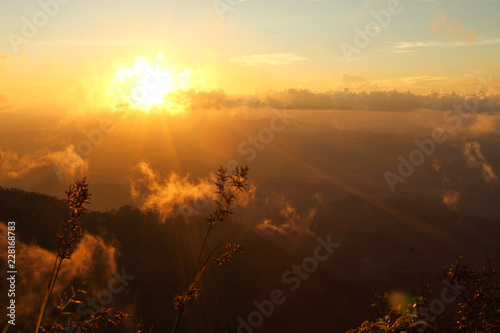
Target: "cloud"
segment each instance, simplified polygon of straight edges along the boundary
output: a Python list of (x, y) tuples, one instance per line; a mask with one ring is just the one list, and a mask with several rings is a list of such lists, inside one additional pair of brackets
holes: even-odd
[[(405, 50), (419, 48), (449, 48), (464, 47), (472, 45), (468, 42), (463, 40), (457, 40), (453, 41), (433, 41), (423, 42), (419, 41), (405, 42), (387, 42), (394, 45), (395, 51)], [(500, 38), (486, 39), (481, 39), (479, 38), (475, 40), (474, 45), (500, 45)]]
[(244, 66), (253, 66), (255, 67), (263, 65), (285, 65), (293, 63), (300, 61), (309, 60), (308, 58), (293, 54), (289, 53), (276, 53), (272, 54), (265, 54), (247, 55), (230, 58), (230, 62), (240, 64)]
[(88, 162), (83, 159), (76, 151), (74, 145), (69, 145), (64, 150), (56, 151), (51, 151), (44, 149), (39, 150), (33, 154), (20, 154), (15, 152), (0, 150), (0, 168), (4, 176), (11, 178), (19, 178), (25, 175), (34, 169), (50, 166), (54, 169), (58, 177), (70, 178), (74, 178), (76, 174), (84, 172), (88, 169)]
[(449, 169), (451, 161), (444, 161), (436, 159), (433, 162), (433, 168), (441, 175), (441, 179), (442, 185), (445, 189), (441, 196), (443, 205), (444, 204), (452, 211), (456, 213), (460, 220), (460, 213), (459, 209), (460, 201), (461, 194), (457, 191), (453, 189), (452, 182), (451, 178), (447, 175), (446, 169)]
[[(85, 288), (89, 295), (93, 296), (97, 290), (103, 289), (117, 267), (116, 262), (117, 250), (112, 246), (107, 244), (99, 237), (93, 235), (85, 234), (70, 260), (64, 261), (53, 292), (54, 303), (58, 302), (58, 295), (62, 293), (69, 287), (73, 280), (88, 281)], [(17, 274), (16, 289), (16, 303), (23, 304), (17, 310), (16, 314), (19, 322), (34, 324), (48, 283), (55, 259), (55, 253), (34, 245), (27, 244), (18, 239), (16, 243), (16, 266), (21, 274)], [(7, 248), (7, 226), (3, 221), (0, 225), (0, 244), (1, 248)], [(2, 266), (6, 267), (6, 256), (1, 257)], [(0, 282), (1, 285), (6, 282)]]
[(442, 81), (449, 79), (448, 77), (437, 76), (419, 75), (421, 76), (417, 76), (407, 77), (402, 79), (406, 84), (410, 84), (411, 85), (419, 83), (420, 84), (425, 83), (429, 83), (433, 82)]
[(497, 133), (500, 127), (500, 118), (488, 115), (477, 114), (473, 116), (471, 123), (466, 126), (464, 126), (464, 130), (465, 134), (471, 135), (475, 135), (475, 136), (484, 134)]
[[(422, 109), (428, 109), (444, 111), (453, 110), (457, 104), (462, 106), (472, 96), (453, 93), (448, 94), (433, 92), (426, 94), (416, 94), (409, 91), (385, 90), (377, 90), (357, 92), (352, 92), (347, 89), (340, 91), (316, 92), (306, 89), (288, 89), (280, 91), (271, 90), (263, 93), (258, 93), (251, 95), (230, 95), (221, 90), (215, 90), (210, 92), (189, 90), (187, 91), (177, 90), (168, 97), (179, 105), (183, 105), (192, 110), (219, 110), (245, 107), (254, 108), (268, 107), (273, 108), (333, 110), (395, 111), (410, 111)], [(477, 96), (478, 105), (475, 113), (495, 114), (500, 112), (500, 95), (488, 95), (481, 94)], [(359, 87), (369, 86), (362, 77), (344, 73), (342, 77), (348, 87)], [(431, 81), (432, 77), (414, 77), (413, 81)]]
[(480, 170), (483, 177), (486, 182), (490, 182), (497, 181), (498, 177), (494, 171), (492, 167), (487, 161), (481, 151), (481, 147), (478, 142), (474, 141), (475, 142), (468, 142), (464, 144), (463, 152), (468, 164), (472, 167)]
[(460, 196), (461, 196), (459, 192), (452, 190), (448, 190), (450, 191), (445, 191), (442, 195), (442, 203), (449, 207), (449, 209), (453, 211), (458, 213), (458, 210), (460, 202)]
[(272, 214), (275, 215), (271, 218), (265, 217), (260, 224), (257, 225), (257, 229), (267, 233), (276, 234), (296, 236), (307, 234), (311, 236), (310, 225), (316, 214), (317, 210), (316, 206), (303, 213), (299, 213), (298, 210), (289, 203), (282, 194), (273, 193), (273, 195), (266, 198), (266, 205), (277, 203)]
[(133, 168), (134, 174), (130, 177), (131, 185), (131, 197), (136, 200), (142, 210), (151, 210), (157, 212), (163, 222), (169, 217), (179, 213), (182, 206), (189, 205), (194, 202), (204, 201), (208, 198), (214, 198), (214, 189), (208, 178), (199, 179), (196, 181), (191, 181), (188, 174), (182, 178), (172, 171), (167, 177), (163, 177), (154, 171), (148, 162), (142, 161)]
[(464, 28), (460, 20), (447, 18), (443, 13), (438, 13), (435, 17), (433, 21), (429, 27), (432, 32), (444, 37), (451, 36), (460, 38), (465, 41), (470, 45), (474, 44), (477, 38), (475, 33), (471, 30)]

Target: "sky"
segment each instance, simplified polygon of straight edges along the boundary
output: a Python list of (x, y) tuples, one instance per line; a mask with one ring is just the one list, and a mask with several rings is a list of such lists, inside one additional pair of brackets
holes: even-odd
[(1, 1), (0, 11), (0, 109), (8, 107), (23, 110), (37, 107), (66, 108), (84, 95), (87, 100), (99, 100), (94, 97), (102, 92), (102, 82), (109, 82), (120, 65), (132, 63), (141, 56), (148, 60), (162, 54), (162, 66), (179, 74), (189, 71), (191, 78), (190, 83), (181, 87), (207, 91), (221, 89), (232, 94), (246, 94), (273, 89), (301, 88), (319, 92), (348, 89), (352, 91), (394, 90), (425, 94), (432, 90), (469, 94), (474, 92), (479, 80), (498, 80), (500, 73), (497, 59), (500, 55), (500, 22), (498, 18), (500, 1), (492, 0), (465, 1), (461, 0), (437, 1), (425, 0), (356, 0), (352, 1), (304, 0), (241, 1), (237, 0), (152, 0), (146, 1), (128, 0), (88, 1), (68, 0), (41, 0), (37, 1)]

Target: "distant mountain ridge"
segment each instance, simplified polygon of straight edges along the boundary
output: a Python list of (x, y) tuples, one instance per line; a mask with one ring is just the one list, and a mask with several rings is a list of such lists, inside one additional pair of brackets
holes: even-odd
[[(423, 277), (432, 275), (453, 261), (453, 254), (463, 255), (472, 262), (484, 261), (483, 253), (499, 257), (500, 249), (497, 240), (500, 233), (500, 220), (485, 219), (463, 214), (460, 220), (444, 206), (424, 198), (392, 197), (377, 201), (353, 195), (339, 200), (325, 201), (309, 227), (315, 236), (304, 236), (300, 247), (284, 242), (282, 238), (254, 231), (245, 226), (245, 221), (259, 216), (259, 210), (246, 211), (242, 224), (235, 224), (236, 218), (217, 226), (221, 239), (232, 237), (247, 245), (246, 252), (234, 258), (234, 263), (226, 269), (212, 269), (206, 279), (200, 300), (193, 303), (181, 329), (185, 332), (236, 332), (238, 317), (245, 318), (256, 309), (253, 301), (266, 300), (273, 289), (287, 289), (282, 277), (283, 273), (312, 253), (317, 244), (315, 237), (330, 237), (341, 245), (296, 291), (287, 293), (287, 302), (275, 308), (275, 313), (264, 321), (258, 332), (286, 331), (291, 332), (343, 332), (360, 324), (364, 320), (374, 316), (370, 307), (375, 290), (415, 290)], [(142, 318), (145, 327), (154, 326), (158, 332), (170, 329), (174, 316), (172, 301), (174, 294), (180, 292), (192, 269), (203, 231), (206, 227), (203, 216), (195, 217), (188, 226), (181, 218), (174, 218), (161, 225), (154, 214), (142, 212), (130, 205), (108, 212), (92, 212), (84, 218), (84, 231), (97, 236), (117, 248), (117, 265), (136, 277), (125, 294), (115, 299), (118, 306), (132, 310), (135, 324)], [(57, 198), (13, 189), (0, 188), (0, 221), (16, 220), (19, 241), (54, 250), (54, 242), (59, 223), (66, 218), (66, 204)]]

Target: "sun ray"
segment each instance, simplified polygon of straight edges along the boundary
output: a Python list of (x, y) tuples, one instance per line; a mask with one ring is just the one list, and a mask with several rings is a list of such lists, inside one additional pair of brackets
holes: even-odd
[(310, 163), (298, 158), (287, 152), (274, 146), (271, 145), (266, 148), (271, 150), (276, 154), (280, 155), (284, 159), (290, 162), (301, 166), (313, 173), (322, 177), (328, 182), (345, 190), (349, 193), (357, 196), (369, 203), (384, 211), (395, 218), (407, 224), (416, 230), (424, 233), (444, 244), (451, 246), (459, 245), (463, 249), (479, 255), (482, 254), (481, 250), (471, 244), (461, 240), (454, 236), (442, 230), (426, 221), (407, 213), (395, 209), (390, 207), (383, 202), (375, 199), (365, 193), (341, 180), (324, 171)]

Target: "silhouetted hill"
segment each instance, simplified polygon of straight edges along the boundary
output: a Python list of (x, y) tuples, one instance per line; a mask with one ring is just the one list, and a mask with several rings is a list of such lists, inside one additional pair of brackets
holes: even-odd
[[(217, 225), (216, 239), (209, 244), (209, 248), (228, 237), (247, 244), (246, 251), (236, 257), (230, 266), (222, 269), (212, 267), (204, 280), (201, 298), (190, 305), (189, 313), (181, 325), (181, 332), (236, 332), (238, 316), (246, 319), (256, 308), (253, 302), (269, 299), (271, 291), (281, 289), (286, 297), (284, 304), (275, 306), (273, 315), (265, 319), (258, 332), (343, 332), (374, 316), (370, 307), (375, 291), (390, 290), (412, 291), (418, 287), (422, 277), (431, 277), (453, 261), (455, 254), (464, 255), (470, 262), (483, 261), (486, 254), (498, 257), (500, 250), (497, 240), (500, 229), (500, 221), (480, 218), (465, 214), (458, 220), (457, 215), (442, 205), (425, 198), (392, 197), (379, 200), (354, 195), (338, 200), (327, 200), (319, 209), (311, 225), (311, 230), (315, 236), (303, 235), (300, 242), (290, 243), (277, 235), (262, 234), (234, 221), (238, 220), (238, 209), (234, 219)], [(204, 217), (194, 218), (189, 225), (180, 218), (174, 218), (161, 225), (154, 214), (142, 212), (130, 205), (108, 212), (93, 212), (84, 218), (84, 230), (90, 234), (99, 235), (106, 244), (116, 247), (117, 270), (125, 269), (127, 273), (135, 277), (124, 292), (113, 299), (113, 303), (134, 312), (133, 324), (142, 320), (146, 328), (154, 326), (153, 332), (163, 332), (170, 329), (174, 319), (172, 300), (175, 294), (181, 292), (194, 267), (202, 237), (207, 227)], [(60, 222), (67, 216), (65, 203), (53, 197), (11, 189), (0, 188), (0, 221), (16, 220), (19, 241), (53, 250), (56, 231)], [(285, 282), (282, 275), (294, 265), (301, 265), (305, 258), (312, 256), (317, 244), (315, 237), (328, 238), (342, 245), (292, 292), (290, 282)], [(256, 217), (256, 212), (245, 212), (246, 218)], [(22, 266), (19, 271), (31, 269)], [(40, 299), (44, 291), (39, 289)]]
[[(351, 295), (346, 295), (346, 290), (354, 290), (354, 286), (338, 278), (334, 271), (321, 267), (295, 292), (288, 291), (290, 285), (283, 283), (282, 276), (294, 264), (300, 264), (303, 258), (295, 256), (275, 244), (243, 226), (230, 222), (217, 225), (219, 238), (208, 247), (228, 237), (237, 238), (240, 242), (248, 244), (245, 252), (237, 256), (231, 266), (220, 269), (213, 267), (205, 279), (201, 299), (190, 306), (190, 312), (182, 324), (182, 332), (207, 332), (236, 331), (238, 316), (246, 318), (255, 310), (254, 300), (261, 301), (266, 300), (274, 289), (283, 289), (288, 301), (276, 308), (276, 314), (266, 319), (259, 331), (268, 332), (284, 329), (290, 331), (305, 330), (312, 327), (319, 332), (325, 327), (348, 329), (359, 317), (354, 308), (345, 303)], [(128, 298), (115, 297), (114, 303), (120, 307), (133, 309), (135, 323), (142, 319), (145, 327), (155, 326), (155, 332), (169, 330), (175, 318), (172, 302), (175, 293), (180, 293), (195, 264), (202, 233), (206, 226), (203, 217), (187, 225), (181, 219), (173, 219), (162, 226), (153, 214), (145, 214), (129, 205), (107, 213), (93, 212), (84, 218), (84, 228), (88, 233), (98, 235), (118, 249), (117, 268), (125, 267), (127, 274), (136, 276), (127, 289)], [(16, 220), (19, 239), (24, 242), (40, 244), (43, 248), (54, 249), (55, 234), (59, 223), (66, 215), (65, 203), (52, 197), (10, 189), (1, 189), (0, 221)], [(336, 309), (345, 313), (351, 312), (352, 319), (348, 320), (332, 313)], [(295, 316), (297, 308), (301, 309), (302, 317)], [(20, 272), (31, 267), (20, 267)], [(41, 299), (44, 290), (39, 290)]]

